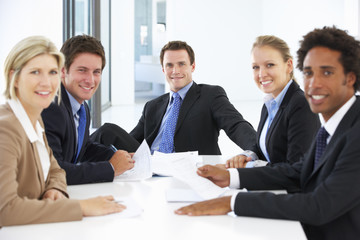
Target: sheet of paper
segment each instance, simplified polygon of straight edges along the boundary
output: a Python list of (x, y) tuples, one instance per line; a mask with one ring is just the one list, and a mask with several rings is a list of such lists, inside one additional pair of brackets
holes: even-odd
[(120, 175), (115, 177), (113, 181), (137, 181), (146, 179), (152, 177), (151, 162), (151, 155), (149, 147), (146, 141), (147, 140), (144, 140), (135, 153), (133, 157), (135, 161), (134, 168), (127, 171)]
[[(173, 176), (173, 166), (172, 161), (176, 160), (177, 159), (183, 158), (187, 156), (198, 156), (198, 152), (196, 151), (190, 152), (170, 153), (163, 153), (155, 151), (153, 155), (151, 160), (152, 170), (154, 174), (157, 174), (163, 176)], [(200, 162), (203, 159), (199, 159)]]
[(201, 158), (200, 156), (188, 156), (172, 160), (173, 176), (182, 181), (186, 183), (201, 197), (206, 200), (218, 197), (225, 193), (228, 188), (222, 188), (216, 185), (209, 180), (205, 178), (201, 177), (196, 173), (197, 169), (197, 164)]

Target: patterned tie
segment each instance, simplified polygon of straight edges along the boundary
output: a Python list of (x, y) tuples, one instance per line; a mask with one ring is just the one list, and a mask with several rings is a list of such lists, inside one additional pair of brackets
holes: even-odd
[(181, 98), (179, 94), (174, 92), (173, 97), (173, 103), (171, 108), (167, 119), (165, 123), (164, 131), (162, 136), (159, 148), (159, 151), (165, 153), (170, 153), (174, 152), (174, 135), (177, 121), (181, 104)]
[(325, 129), (324, 127), (321, 127), (318, 132), (317, 134), (316, 141), (315, 159), (314, 164), (314, 170), (319, 162), (319, 160), (323, 154), (327, 144), (327, 139), (329, 135)]
[(80, 108), (77, 113), (78, 113), (79, 117), (78, 135), (78, 143), (76, 159), (75, 163), (76, 161), (77, 163), (78, 158), (83, 142), (85, 130), (86, 124), (86, 114), (85, 109), (83, 103)]

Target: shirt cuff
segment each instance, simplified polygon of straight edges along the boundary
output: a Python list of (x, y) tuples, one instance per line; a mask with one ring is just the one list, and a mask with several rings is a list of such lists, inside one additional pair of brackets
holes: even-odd
[(245, 167), (248, 168), (253, 168), (255, 163), (255, 161), (249, 161), (251, 162), (247, 162)]
[(261, 167), (266, 166), (269, 162), (262, 160), (257, 160), (249, 162), (246, 164), (246, 168)]
[(234, 211), (235, 207), (235, 203), (236, 197), (238, 193), (236, 193), (232, 195), (231, 200), (231, 210)]
[(248, 157), (251, 157), (252, 160), (257, 160), (259, 159), (256, 153), (250, 150), (245, 150), (245, 151), (240, 154), (240, 155), (244, 155)]
[(230, 182), (229, 187), (232, 188), (240, 188), (240, 184), (239, 173), (237, 169), (231, 168), (232, 169), (228, 169), (230, 176)]

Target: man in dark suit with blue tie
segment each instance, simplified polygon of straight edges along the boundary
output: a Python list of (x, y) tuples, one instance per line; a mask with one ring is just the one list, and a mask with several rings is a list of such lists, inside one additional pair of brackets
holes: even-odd
[(170, 92), (146, 103), (141, 117), (136, 127), (132, 130), (130, 134), (141, 143), (145, 138), (152, 151), (159, 151), (167, 153), (174, 152), (197, 151), (203, 155), (216, 155), (221, 154), (218, 144), (219, 131), (223, 129), (233, 142), (242, 148), (247, 149), (255, 143), (256, 133), (252, 126), (248, 123), (229, 101), (223, 87), (195, 83), (192, 78), (192, 74), (195, 69), (195, 55), (193, 50), (186, 42), (178, 41), (171, 41), (162, 48), (160, 55), (160, 62), (167, 81), (170, 87)]
[(199, 215), (206, 215), (225, 214), (233, 209), (236, 215), (281, 219), (297, 220), (301, 222), (308, 239), (358, 239), (360, 235), (360, 192), (358, 184), (360, 180), (360, 149), (358, 145), (360, 141), (360, 99), (354, 96), (360, 85), (360, 43), (344, 31), (333, 27), (325, 27), (321, 29), (317, 29), (305, 35), (298, 52), (298, 67), (303, 73), (305, 94), (312, 111), (319, 114), (322, 125), (310, 148), (301, 161), (293, 164), (284, 164), (273, 167), (263, 167), (252, 169), (230, 169), (229, 171), (208, 165), (198, 169), (198, 175), (208, 178), (221, 187), (227, 186), (245, 188), (249, 190), (263, 190), (286, 189), (289, 194), (276, 195), (268, 192), (258, 193), (242, 193), (198, 203), (177, 210), (176, 214)]
[[(109, 182), (113, 181), (114, 177), (121, 174), (134, 166), (134, 162), (128, 152), (123, 150), (114, 151), (110, 146), (106, 146), (90, 138), (89, 134), (90, 120), (89, 108), (85, 100), (89, 100), (93, 95), (100, 84), (102, 71), (105, 66), (105, 53), (102, 45), (100, 41), (93, 37), (85, 35), (79, 35), (68, 39), (62, 46), (61, 51), (65, 56), (65, 66), (62, 70), (61, 76), (62, 80), (61, 85), (61, 92), (60, 105), (57, 96), (55, 100), (49, 107), (42, 112), (42, 118), (44, 122), (46, 135), (50, 146), (56, 159), (61, 167), (66, 171), (67, 184), (80, 184), (98, 182)], [(129, 145), (132, 139), (124, 130), (113, 124), (106, 124), (96, 131), (98, 137), (104, 135), (108, 131), (117, 132), (119, 137), (114, 134), (118, 141), (122, 140)], [(133, 151), (138, 145), (137, 140), (133, 140), (134, 144)]]

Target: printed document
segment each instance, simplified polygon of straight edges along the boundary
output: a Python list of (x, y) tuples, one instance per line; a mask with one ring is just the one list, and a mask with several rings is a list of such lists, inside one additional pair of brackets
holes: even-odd
[(146, 141), (147, 140), (144, 140), (137, 150), (133, 156), (135, 163), (133, 168), (114, 178), (114, 181), (137, 181), (146, 179), (152, 177), (151, 162), (151, 153), (148, 145)]

